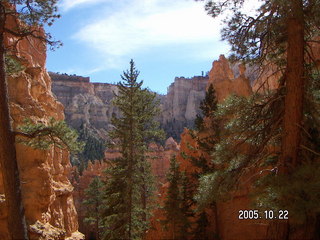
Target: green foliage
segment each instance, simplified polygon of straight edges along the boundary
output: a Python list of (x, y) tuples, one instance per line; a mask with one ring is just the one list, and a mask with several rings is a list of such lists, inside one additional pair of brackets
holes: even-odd
[(130, 190), (136, 193), (136, 184), (129, 183), (126, 178), (129, 174), (126, 161), (121, 158), (116, 158), (111, 161), (112, 167), (107, 168), (105, 172), (107, 179), (106, 185), (104, 193), (104, 201), (103, 220), (105, 228), (104, 231), (104, 239), (121, 239), (121, 237), (128, 237), (128, 218), (130, 217), (128, 209), (130, 202), (131, 198), (129, 195), (129, 188), (134, 185), (135, 189)]
[[(290, 209), (290, 222), (307, 222), (306, 219), (319, 217), (319, 209), (316, 205), (320, 202), (319, 189), (319, 178), (316, 172), (319, 168), (319, 152), (320, 148), (319, 127), (319, 77), (315, 71), (316, 63), (310, 56), (314, 45), (310, 44), (319, 36), (319, 26), (320, 1), (302, 1), (298, 0), (286, 1), (279, 0), (261, 1), (256, 12), (245, 13), (243, 7), (246, 0), (207, 0), (206, 9), (211, 16), (216, 17), (227, 11), (232, 14), (224, 20), (226, 26), (222, 31), (222, 39), (230, 42), (232, 55), (230, 59), (236, 61), (241, 60), (245, 63), (256, 64), (259, 68), (260, 73), (274, 69), (274, 73), (279, 73), (284, 76), (279, 79), (280, 87), (274, 92), (266, 92), (262, 94), (255, 94), (248, 98), (244, 98), (233, 96), (218, 106), (216, 117), (222, 121), (220, 140), (215, 144), (212, 154), (213, 163), (217, 169), (201, 177), (199, 191), (196, 197), (200, 206), (206, 206), (212, 202), (226, 199), (232, 190), (236, 190), (241, 177), (247, 176), (251, 169), (262, 169), (262, 171), (250, 177), (248, 181), (253, 182), (257, 185), (253, 194), (257, 207), (268, 209)], [(281, 151), (281, 140), (286, 139), (281, 128), (288, 126), (288, 121), (283, 122), (284, 117), (287, 112), (284, 108), (284, 98), (289, 103), (286, 93), (287, 80), (294, 82), (295, 78), (290, 78), (286, 73), (292, 70), (289, 59), (294, 58), (288, 53), (296, 51), (288, 43), (291, 29), (295, 28), (293, 21), (299, 22), (304, 29), (304, 43), (295, 45), (297, 52), (304, 50), (305, 55), (312, 59), (301, 59), (304, 65), (296, 66), (303, 68), (304, 76), (303, 82), (306, 86), (303, 98), (296, 98), (304, 101), (303, 113), (304, 117), (303, 122), (297, 121), (301, 135), (301, 140), (297, 137), (299, 144), (298, 164), (291, 166), (285, 166), (290, 160), (284, 160)], [(277, 168), (286, 169), (280, 172)], [(296, 158), (297, 154), (292, 153)]]
[(181, 139), (181, 137), (180, 136), (184, 129), (184, 128), (188, 128), (190, 129), (194, 128), (194, 122), (191, 120), (178, 120), (174, 119), (172, 120), (165, 122), (167, 123), (162, 123), (160, 127), (163, 129), (166, 134), (166, 139), (170, 137), (174, 138), (176, 141), (180, 141)]
[(213, 84), (210, 84), (207, 91), (206, 90), (205, 98), (201, 101), (200, 106), (199, 108), (202, 110), (202, 114), (206, 117), (213, 117), (217, 108), (217, 102), (215, 90), (213, 86)]
[(198, 114), (197, 113), (195, 120), (195, 124), (194, 124), (196, 129), (200, 131), (202, 131), (204, 128), (204, 121), (202, 116)]
[(45, 150), (49, 148), (53, 144), (58, 147), (64, 149), (66, 148), (71, 151), (76, 153), (82, 151), (83, 147), (83, 143), (78, 141), (78, 135), (76, 131), (68, 127), (64, 121), (57, 121), (51, 117), (47, 125), (41, 122), (35, 123), (30, 119), (25, 119), (23, 125), (18, 128), (21, 132), (14, 133), (19, 137), (18, 142), (34, 148), (39, 149)]
[(102, 232), (103, 227), (102, 222), (103, 197), (103, 189), (104, 185), (100, 178), (101, 177), (96, 176), (91, 182), (89, 186), (85, 191), (85, 200), (83, 201), (83, 205), (86, 206), (86, 211), (85, 215), (84, 222), (94, 226), (95, 227), (95, 231), (96, 233), (97, 239), (100, 239), (99, 235), (100, 236)]
[[(232, 55), (230, 59), (237, 60), (243, 60), (247, 62), (261, 63), (266, 60), (274, 63), (281, 67), (285, 66), (286, 61), (284, 53), (286, 49), (287, 37), (287, 22), (288, 18), (294, 11), (288, 11), (288, 9), (293, 9), (295, 5), (294, 1), (281, 1), (277, 0), (265, 1), (260, 1), (260, 4), (257, 4), (257, 12), (252, 11), (249, 13), (244, 11), (243, 6), (246, 0), (207, 0), (205, 6), (207, 13), (213, 17), (217, 17), (226, 11), (232, 11), (232, 16), (223, 20), (226, 25), (222, 31), (222, 39), (230, 42)], [(319, 32), (317, 28), (319, 21), (320, 3), (317, 1), (303, 1), (303, 11), (306, 29), (305, 34), (305, 40), (313, 39)]]
[(165, 202), (164, 209), (166, 216), (166, 220), (162, 223), (166, 226), (171, 226), (174, 234), (173, 239), (186, 239), (190, 235), (190, 231), (191, 223), (189, 218), (193, 216), (193, 211), (191, 210), (191, 206), (193, 203), (192, 198), (192, 194), (190, 190), (190, 183), (188, 178), (185, 173), (180, 171), (179, 166), (176, 160), (175, 156), (171, 158), (169, 172), (167, 176), (167, 179), (169, 183), (169, 187), (167, 193), (167, 197)]
[[(217, 116), (217, 102), (215, 90), (211, 83), (206, 92), (205, 98), (200, 103), (201, 116), (197, 115), (195, 122), (196, 130), (194, 131), (190, 130), (191, 137), (197, 142), (197, 149), (188, 144), (187, 145), (190, 150), (194, 151), (198, 151), (201, 153), (198, 157), (184, 155), (184, 157), (189, 159), (192, 164), (199, 169), (192, 176), (188, 176), (192, 182), (192, 186), (188, 186), (188, 190), (192, 199), (191, 204), (199, 212), (196, 216), (196, 220), (193, 224), (193, 228), (190, 234), (195, 239), (207, 239), (208, 237), (207, 227), (209, 223), (206, 218), (205, 206), (198, 203), (196, 204), (194, 200), (197, 200), (196, 195), (200, 177), (213, 172), (214, 170), (214, 164), (210, 162), (209, 156), (212, 155), (215, 146), (219, 140), (220, 136), (220, 124)], [(207, 202), (212, 202), (214, 201), (211, 194), (212, 190), (208, 196), (206, 191), (200, 194), (205, 198), (210, 198)], [(212, 187), (209, 184), (208, 187)]]
[(278, 173), (278, 159), (280, 154), (281, 122), (281, 108), (282, 102), (280, 94), (271, 92), (266, 95), (254, 95), (248, 98), (233, 96), (229, 97), (225, 102), (219, 105), (216, 113), (217, 117), (224, 120), (220, 141), (215, 144), (211, 157), (214, 165), (219, 167), (200, 177), (200, 184), (196, 198), (199, 209), (203, 209), (213, 202), (228, 200), (231, 192), (237, 189), (241, 175), (246, 175), (248, 169), (256, 167), (263, 170), (252, 176), (249, 180), (255, 182), (256, 186), (252, 193), (253, 199), (257, 208), (266, 209), (289, 209), (291, 220), (302, 223), (308, 218), (314, 217), (319, 213), (319, 209), (313, 205), (319, 203), (319, 175), (315, 173), (319, 168), (318, 152), (319, 144), (318, 124), (320, 119), (318, 114), (320, 103), (317, 99), (318, 87), (311, 83), (312, 87), (307, 89), (307, 106), (305, 111), (304, 132), (301, 155), (302, 164), (294, 169), (288, 174), (282, 175)]
[(24, 68), (21, 64), (16, 58), (16, 57), (8, 55), (5, 55), (6, 72), (6, 74), (11, 75), (19, 72), (23, 70), (24, 70)]
[(319, 199), (320, 201), (320, 179), (319, 175), (320, 167), (320, 162), (308, 163), (297, 168), (289, 175), (285, 175), (277, 174), (277, 170), (270, 171), (271, 173), (259, 179), (255, 185), (255, 191), (253, 195), (256, 207), (267, 210), (269, 209), (280, 210), (288, 210), (290, 220), (301, 224), (306, 222), (309, 217), (316, 219), (317, 215), (320, 214)]
[[(277, 160), (276, 156), (279, 154), (276, 149), (279, 146), (281, 129), (279, 120), (281, 115), (278, 111), (278, 107), (282, 100), (275, 94), (270, 93), (270, 95), (253, 95), (248, 98), (235, 96), (231, 96), (226, 99), (224, 103), (218, 105), (216, 116), (223, 123), (221, 132), (220, 139), (215, 145), (211, 154), (213, 164), (218, 167), (210, 173), (201, 177), (200, 182), (199, 192), (196, 198), (200, 206), (205, 206), (214, 201), (228, 198), (228, 193), (237, 188), (238, 184), (238, 178), (246, 171), (247, 167), (269, 166), (270, 163), (276, 164), (276, 161), (270, 161), (271, 155), (273, 160)], [(275, 152), (269, 150), (275, 148)]]
[[(13, 29), (5, 29), (5, 31), (16, 36), (20, 39), (29, 36), (39, 39), (44, 42), (48, 44), (52, 49), (56, 46), (62, 46), (61, 42), (57, 41), (53, 41), (50, 33), (43, 33), (43, 31), (36, 27), (43, 27), (46, 25), (51, 26), (57, 18), (61, 17), (57, 12), (58, 8), (57, 7), (58, 0), (35, 0), (31, 1), (27, 0), (4, 0), (0, 4), (3, 8), (7, 17), (10, 16), (19, 17), (24, 24), (20, 24)], [(9, 5), (14, 6), (15, 10), (8, 8)]]
[(41, 26), (45, 24), (52, 25), (55, 19), (60, 17), (60, 15), (56, 13), (58, 9), (57, 10), (57, 6), (58, 0), (34, 0), (30, 2), (31, 1), (25, 0), (6, 0), (3, 2), (7, 2), (16, 5), (18, 10), (19, 16), (24, 22), (30, 26), (39, 25)]
[(137, 81), (139, 73), (136, 69), (133, 60), (131, 60), (129, 70), (125, 71), (121, 77), (123, 81), (118, 83), (119, 92), (114, 96), (113, 103), (120, 111), (120, 116), (113, 116), (112, 120), (113, 128), (109, 133), (110, 138), (109, 147), (120, 151), (121, 157), (114, 159), (110, 161), (110, 167), (106, 171), (107, 184), (104, 196), (105, 200), (104, 221), (105, 228), (104, 235), (105, 239), (141, 239), (149, 226), (150, 210), (154, 188), (153, 183), (153, 178), (151, 174), (150, 164), (147, 162), (145, 154), (147, 150), (148, 143), (162, 137), (164, 133), (159, 130), (159, 124), (154, 120), (159, 111), (158, 102), (154, 93), (152, 93), (147, 89), (142, 89), (142, 82)]
[(78, 140), (84, 143), (83, 151), (80, 153), (71, 156), (71, 160), (72, 164), (78, 167), (80, 171), (80, 174), (87, 166), (89, 161), (100, 160), (104, 159), (104, 154), (106, 147), (106, 145), (103, 139), (99, 138), (90, 128), (87, 128), (83, 123), (78, 131), (79, 135)]

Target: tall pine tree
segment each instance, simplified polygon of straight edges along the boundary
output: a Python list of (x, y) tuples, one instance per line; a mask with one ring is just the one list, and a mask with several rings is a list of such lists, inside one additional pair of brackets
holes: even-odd
[[(215, 91), (214, 86), (210, 84), (206, 92), (205, 98), (201, 101), (200, 106), (201, 112), (202, 110), (202, 115), (197, 115), (195, 122), (197, 132), (192, 132), (192, 135), (196, 141), (198, 145), (198, 150), (200, 155), (196, 157), (192, 156), (187, 156), (190, 160), (193, 165), (199, 170), (194, 174), (194, 188), (198, 187), (200, 176), (214, 172), (214, 166), (211, 160), (211, 156), (214, 150), (214, 145), (218, 142), (220, 137), (219, 134), (219, 121), (216, 116), (217, 106), (217, 100)], [(207, 239), (208, 237), (207, 229), (209, 225), (207, 217), (206, 209), (202, 206), (198, 206), (198, 213), (196, 217), (195, 226), (193, 230), (193, 238), (196, 239), (200, 237), (202, 239)], [(218, 217), (216, 203), (214, 200), (209, 206), (213, 211), (214, 217), (214, 221), (216, 225), (214, 230), (217, 237), (219, 234), (218, 221)], [(196, 195), (196, 190), (193, 190), (193, 195)]]
[[(307, 106), (311, 105), (319, 108), (314, 97), (309, 94), (315, 68), (318, 64), (314, 60), (314, 48), (318, 47), (320, 2), (312, 0), (268, 0), (262, 1), (255, 14), (243, 12), (245, 0), (209, 0), (206, 4), (206, 8), (209, 14), (216, 17), (227, 9), (232, 11), (233, 15), (225, 21), (227, 25), (222, 32), (223, 39), (228, 40), (231, 45), (232, 54), (231, 58), (255, 64), (262, 70), (273, 70), (273, 74), (280, 73), (279, 88), (274, 91), (265, 92), (264, 95), (257, 94), (247, 99), (239, 97), (231, 97), (218, 110), (220, 116), (226, 120), (223, 131), (223, 140), (216, 144), (213, 160), (217, 163), (221, 163), (225, 166), (212, 174), (203, 177), (199, 197), (206, 201), (221, 198), (238, 186), (239, 178), (250, 167), (265, 167), (266, 181), (262, 180), (257, 189), (259, 205), (269, 208), (293, 207), (291, 212), (300, 213), (300, 217), (290, 219), (291, 223), (300, 219), (304, 215), (310, 222), (319, 221), (319, 210), (315, 207), (309, 212), (302, 210), (306, 207), (298, 202), (314, 198), (313, 191), (307, 192), (297, 186), (302, 186), (305, 178), (309, 178), (312, 169), (319, 165), (319, 154), (315, 151), (318, 147), (314, 143), (319, 141), (312, 137), (306, 120), (310, 113)], [(280, 225), (276, 226), (268, 238), (279, 239), (289, 239), (290, 230), (283, 220)], [(309, 182), (319, 191), (318, 178)], [(313, 116), (313, 121), (318, 122), (320, 118)], [(255, 179), (262, 176), (258, 174), (250, 179)], [(296, 177), (303, 172), (303, 176)]]
[(150, 165), (147, 161), (145, 155), (148, 143), (153, 140), (162, 136), (163, 134), (158, 127), (158, 123), (154, 121), (154, 117), (159, 113), (158, 103), (155, 99), (155, 95), (146, 89), (142, 89), (142, 81), (138, 82), (137, 80), (139, 73), (136, 69), (133, 60), (130, 60), (130, 70), (125, 71), (121, 77), (123, 81), (118, 83), (119, 93), (115, 95), (113, 103), (120, 111), (120, 117), (114, 116), (112, 120), (113, 129), (109, 134), (111, 140), (110, 147), (119, 150), (122, 156), (110, 161), (110, 168), (106, 169), (106, 188), (104, 197), (105, 201), (104, 220), (105, 229), (104, 236), (105, 239), (133, 239), (142, 238), (148, 227), (148, 223), (150, 212), (149, 208), (153, 189), (153, 183), (151, 174)]
[(166, 218), (163, 222), (164, 226), (170, 229), (172, 234), (170, 238), (174, 240), (181, 239), (187, 239), (190, 235), (191, 223), (190, 219), (193, 215), (193, 211), (191, 210), (192, 202), (192, 196), (189, 191), (190, 187), (190, 183), (185, 173), (186, 172), (181, 172), (180, 168), (175, 156), (173, 156), (170, 161), (170, 167), (169, 172), (167, 178), (169, 185), (167, 192), (167, 195), (164, 207)]

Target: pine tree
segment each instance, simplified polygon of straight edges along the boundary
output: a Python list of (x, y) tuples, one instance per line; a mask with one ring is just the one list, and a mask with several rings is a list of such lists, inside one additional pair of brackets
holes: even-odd
[(193, 215), (193, 211), (191, 210), (192, 202), (192, 196), (189, 191), (190, 183), (184, 172), (181, 172), (179, 168), (179, 164), (176, 160), (176, 156), (173, 156), (170, 161), (170, 167), (167, 179), (169, 183), (169, 187), (167, 193), (167, 197), (165, 202), (164, 209), (166, 215), (166, 219), (163, 223), (166, 227), (170, 227), (172, 231), (172, 239), (186, 239), (190, 235), (190, 231), (191, 225), (190, 219)]
[(136, 69), (133, 60), (130, 60), (130, 70), (125, 71), (121, 77), (123, 81), (118, 83), (119, 93), (114, 96), (113, 104), (119, 109), (121, 117), (112, 117), (113, 130), (109, 134), (111, 140), (110, 147), (118, 149), (122, 156), (110, 161), (111, 168), (106, 169), (106, 178), (107, 180), (105, 194), (105, 209), (103, 214), (104, 218), (105, 230), (104, 235), (105, 239), (134, 239), (143, 237), (144, 233), (148, 228), (148, 222), (150, 215), (150, 209), (149, 209), (153, 188), (150, 166), (146, 159), (145, 154), (147, 150), (147, 144), (151, 141), (164, 135), (158, 128), (158, 123), (153, 119), (159, 113), (158, 103), (155, 99), (155, 95), (146, 89), (142, 89), (142, 81), (138, 82), (137, 80), (139, 73)]
[(100, 178), (101, 177), (96, 176), (91, 182), (89, 186), (85, 191), (85, 199), (82, 203), (87, 207), (86, 209), (86, 213), (84, 221), (94, 226), (95, 234), (97, 240), (101, 240), (102, 226), (102, 218), (103, 196), (103, 187), (104, 185)]
[(49, 120), (48, 124), (41, 123), (35, 123), (30, 119), (25, 119), (24, 124), (19, 126), (17, 131), (14, 132), (14, 134), (17, 138), (17, 142), (31, 147), (37, 149), (45, 150), (49, 148), (53, 144), (59, 148), (63, 149), (67, 149), (73, 153), (80, 153), (83, 149), (83, 142), (79, 141), (77, 131), (73, 129), (69, 128), (65, 121), (58, 121), (51, 117)]
[(211, 84), (210, 84), (206, 92), (205, 98), (200, 102), (200, 106), (199, 107), (202, 112), (202, 114), (201, 115), (197, 114), (195, 121), (195, 124), (196, 130), (200, 131), (204, 129), (205, 127), (205, 123), (203, 118), (206, 117), (206, 118), (213, 117), (213, 115), (217, 108), (217, 101), (214, 86)]
[(106, 145), (102, 139), (89, 128), (86, 125), (82, 124), (78, 130), (79, 134), (79, 141), (83, 142), (84, 146), (83, 151), (79, 154), (73, 154), (71, 157), (71, 163), (75, 166), (77, 166), (80, 173), (81, 175), (84, 169), (86, 169), (89, 161), (100, 160), (104, 159), (105, 148), (106, 150)]
[(210, 84), (206, 92), (205, 97), (200, 104), (200, 108), (202, 112), (202, 116), (198, 115), (195, 120), (196, 130), (198, 131), (196, 134), (192, 132), (193, 135), (196, 140), (198, 145), (201, 152), (206, 154), (206, 156), (202, 155), (198, 159), (191, 157), (192, 163), (197, 167), (202, 169), (201, 175), (207, 173), (212, 167), (209, 160), (207, 159), (213, 150), (215, 143), (219, 141), (219, 121), (215, 115), (217, 108), (217, 101), (214, 86)]
[[(202, 175), (209, 174), (215, 171), (214, 166), (211, 160), (211, 156), (214, 150), (214, 146), (219, 140), (220, 126), (219, 121), (220, 122), (216, 116), (217, 106), (217, 101), (214, 86), (210, 84), (206, 92), (205, 98), (200, 102), (200, 108), (202, 112), (202, 116), (198, 116), (195, 122), (197, 132), (192, 132), (192, 136), (196, 141), (198, 145), (198, 151), (201, 153), (199, 157), (187, 156), (190, 160), (193, 165), (199, 169), (199, 171), (193, 175), (194, 179), (193, 178), (194, 185), (193, 196), (197, 194), (196, 190), (199, 186), (199, 180)], [(209, 222), (207, 219), (206, 209), (198, 205), (198, 212), (195, 224), (195, 228), (193, 230), (193, 235), (194, 239), (200, 238), (207, 239), (207, 229)], [(216, 202), (212, 201), (208, 207), (213, 208), (214, 215), (214, 220), (216, 224), (216, 230), (215, 228), (216, 235), (219, 235), (218, 222), (218, 218), (216, 206)]]
[[(55, 18), (59, 17), (56, 13), (57, 9), (56, 6), (57, 0), (51, 0), (47, 1), (41, 0), (31, 1), (25, 0), (5, 0), (0, 2), (0, 159), (3, 172), (2, 172), (6, 202), (8, 210), (8, 225), (10, 234), (13, 239), (28, 239), (27, 230), (24, 213), (24, 207), (22, 203), (20, 180), (18, 166), (15, 149), (15, 139), (10, 122), (9, 101), (8, 99), (5, 60), (5, 55), (10, 55), (10, 50), (15, 51), (16, 42), (13, 42), (12, 49), (5, 48), (4, 43), (4, 34), (11, 34), (19, 40), (26, 37), (35, 37), (42, 40), (47, 43), (54, 44), (50, 39), (49, 33), (44, 37), (41, 30), (35, 26), (51, 25)], [(6, 25), (7, 19), (11, 17), (15, 18), (18, 17), (25, 23), (18, 26), (14, 29), (8, 29)], [(10, 7), (10, 3), (14, 8)]]
[(181, 181), (180, 185), (181, 185), (180, 189), (181, 195), (181, 203), (182, 221), (180, 232), (181, 239), (189, 239), (187, 238), (191, 236), (191, 230), (192, 224), (191, 220), (194, 216), (194, 212), (192, 209), (193, 204), (194, 206), (193, 191), (193, 185), (190, 180), (185, 171), (184, 171), (182, 172), (181, 173)]
[(257, 12), (256, 16), (249, 16), (242, 12), (242, 7), (245, 1), (235, 0), (228, 0), (226, 1), (207, 1), (206, 8), (208, 13), (214, 17), (218, 16), (225, 10), (229, 8), (234, 12), (233, 17), (227, 21), (227, 25), (222, 32), (223, 39), (228, 40), (232, 47), (233, 58), (237, 60), (239, 59), (254, 63), (258, 63), (261, 67), (266, 64), (270, 63), (277, 67), (279, 71), (283, 74), (280, 91), (284, 101), (283, 105), (284, 109), (281, 115), (283, 119), (281, 123), (283, 131), (281, 143), (281, 154), (278, 167), (280, 172), (286, 172), (300, 164), (298, 159), (302, 132), (301, 126), (303, 121), (303, 106), (305, 97), (305, 86), (309, 80), (310, 70), (305, 59), (309, 58), (309, 63), (313, 59), (311, 46), (319, 43), (315, 38), (318, 34), (317, 27), (319, 23), (320, 2), (311, 0), (309, 1), (298, 0), (286, 1), (263, 1)]
[[(234, 96), (228, 99), (218, 110), (218, 114), (225, 122), (221, 140), (215, 146), (213, 157), (214, 164), (224, 164), (224, 166), (213, 173), (202, 177), (198, 197), (205, 201), (221, 200), (238, 186), (240, 176), (249, 167), (269, 167), (263, 172), (267, 173), (265, 180), (259, 179), (265, 184), (258, 184), (257, 191), (260, 206), (275, 208), (296, 203), (295, 208), (304, 209), (302, 205), (297, 203), (305, 198), (312, 198), (312, 193), (303, 193), (295, 187), (296, 193), (292, 190), (292, 186), (301, 185), (303, 177), (295, 178), (295, 174), (301, 173), (302, 169), (311, 169), (319, 160), (317, 148), (310, 139), (306, 116), (311, 115), (306, 106), (311, 105), (319, 107), (314, 97), (310, 96), (309, 91), (316, 65), (313, 56), (312, 48), (320, 44), (317, 40), (319, 20), (320, 1), (307, 0), (277, 1), (279, 0), (262, 1), (255, 15), (250, 16), (242, 11), (244, 2), (243, 0), (207, 1), (206, 8), (209, 14), (216, 17), (228, 8), (233, 12), (233, 16), (226, 20), (227, 25), (222, 32), (222, 39), (230, 41), (232, 53), (231, 60), (243, 60), (247, 63), (256, 64), (263, 71), (273, 69), (275, 73), (280, 73), (279, 88), (274, 91), (267, 91), (262, 94), (256, 94), (247, 99)], [(289, 228), (285, 226), (269, 238), (280, 239), (288, 238)], [(315, 207), (313, 212), (305, 213), (311, 219), (318, 219), (319, 212)], [(312, 182), (314, 189), (319, 189), (316, 179)], [(313, 117), (313, 121), (318, 121), (318, 117)], [(259, 178), (257, 173), (252, 179)], [(310, 174), (304, 171), (305, 177)], [(311, 145), (305, 146), (306, 142)]]

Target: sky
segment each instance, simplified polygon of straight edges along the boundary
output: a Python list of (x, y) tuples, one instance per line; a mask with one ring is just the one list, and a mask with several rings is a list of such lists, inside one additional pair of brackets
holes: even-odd
[(89, 76), (92, 82), (116, 83), (121, 80), (120, 76), (124, 70), (128, 69), (130, 60), (134, 60), (140, 73), (139, 79), (144, 81), (144, 86), (156, 92), (165, 94), (169, 85), (173, 82), (175, 77), (189, 77), (198, 76), (210, 70), (214, 60), (218, 59), (220, 54), (229, 55), (229, 47), (226, 42), (221, 42), (220, 31), (222, 24), (221, 19), (214, 19), (206, 14), (204, 7), (204, 2), (197, 2), (193, 0), (61, 0), (58, 6), (61, 17), (51, 26), (46, 29), (55, 39), (63, 42), (63, 46), (53, 51), (47, 51), (47, 70), (50, 71), (85, 76)]

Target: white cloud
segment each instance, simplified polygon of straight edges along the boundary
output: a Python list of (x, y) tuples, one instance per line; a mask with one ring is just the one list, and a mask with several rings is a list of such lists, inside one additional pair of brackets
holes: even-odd
[[(202, 2), (196, 2), (192, 0), (121, 0), (121, 5), (115, 6), (114, 5), (110, 15), (106, 15), (99, 17), (95, 20), (85, 24), (72, 38), (94, 48), (104, 55), (108, 62), (120, 61), (122, 57), (129, 55), (130, 57), (134, 54), (154, 48), (166, 46), (173, 44), (178, 45), (198, 43), (201, 50), (201, 44), (211, 42), (213, 46), (215, 41), (220, 40), (220, 20), (212, 18), (206, 15)], [(104, 0), (78, 0), (78, 2), (95, 2)]]
[(103, 2), (107, 2), (111, 0), (62, 0), (60, 4), (59, 5), (59, 9), (60, 7), (63, 11), (67, 11), (75, 7), (82, 6), (91, 5)]

